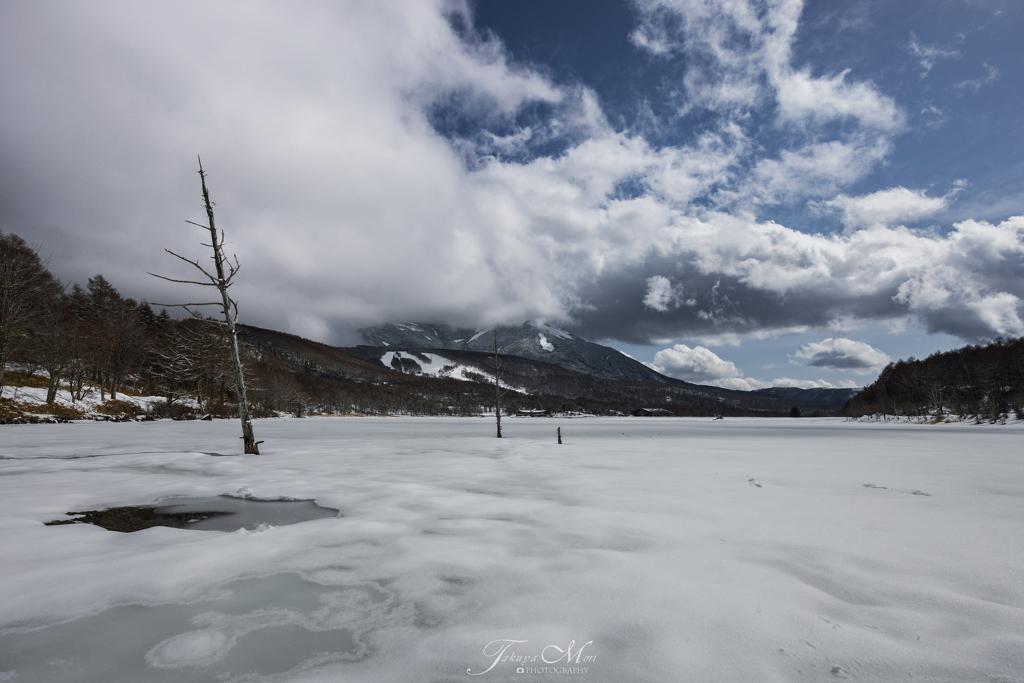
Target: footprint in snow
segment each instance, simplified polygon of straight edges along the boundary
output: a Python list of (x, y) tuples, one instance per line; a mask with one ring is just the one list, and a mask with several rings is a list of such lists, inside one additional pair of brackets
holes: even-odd
[(930, 497), (932, 495), (919, 490), (910, 491), (912, 495), (926, 496)]
[(871, 484), (864, 484), (863, 487), (875, 489), (887, 489), (887, 487)]
[(754, 478), (750, 478), (749, 481), (750, 485), (758, 488), (762, 488), (762, 485), (756, 482)]

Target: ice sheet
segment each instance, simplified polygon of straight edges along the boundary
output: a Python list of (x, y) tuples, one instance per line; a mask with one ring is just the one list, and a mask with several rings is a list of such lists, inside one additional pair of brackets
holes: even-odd
[[(15, 680), (578, 681), (739, 681), (850, 680), (1019, 681), (1024, 667), (1024, 467), (1021, 452), (1022, 425), (925, 425), (848, 423), (841, 420), (673, 419), (508, 420), (501, 440), (492, 438), (493, 420), (477, 418), (310, 418), (256, 421), (261, 456), (212, 457), (241, 449), (234, 421), (12, 425), (0, 428), (0, 566), (0, 673)], [(218, 534), (162, 528), (123, 535), (86, 525), (44, 527), (68, 510), (146, 503), (171, 495), (207, 496), (229, 493), (316, 500), (346, 515), (271, 529)], [(564, 652), (571, 644), (588, 673), (526, 673), (567, 668)], [(491, 665), (496, 640), (511, 660)]]

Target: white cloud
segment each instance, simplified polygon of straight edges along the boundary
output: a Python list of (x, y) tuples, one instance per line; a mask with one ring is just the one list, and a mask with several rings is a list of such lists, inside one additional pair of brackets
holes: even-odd
[(850, 197), (842, 193), (830, 200), (818, 203), (817, 206), (838, 209), (842, 214), (841, 219), (847, 230), (872, 226), (890, 226), (903, 221), (916, 221), (934, 214), (946, 208), (963, 186), (960, 182), (952, 191), (941, 197), (929, 197), (924, 191), (908, 189), (900, 186), (857, 197)]
[(857, 388), (861, 386), (851, 380), (844, 380), (837, 383), (833, 383), (823, 380), (804, 380), (788, 378), (778, 378), (771, 380), (764, 380), (740, 377), (717, 380), (710, 384), (724, 388), (742, 391), (751, 391), (768, 388), (779, 387), (792, 387), (804, 389), (810, 389), (823, 388), (827, 389), (840, 388)]
[(647, 365), (656, 371), (671, 377), (697, 383), (707, 383), (727, 378), (740, 378), (743, 374), (733, 362), (724, 360), (705, 347), (699, 346), (691, 348), (683, 344), (677, 344), (672, 347), (658, 351), (655, 355), (653, 361)]
[(826, 120), (849, 118), (856, 119), (861, 125), (888, 131), (899, 130), (903, 124), (903, 114), (892, 99), (879, 93), (871, 84), (861, 82), (847, 83), (846, 78), (849, 72), (848, 68), (833, 77), (812, 77), (808, 70), (795, 71), (781, 70), (775, 77), (778, 104), (783, 117), (792, 120), (807, 118)]
[(868, 173), (872, 167), (889, 153), (891, 146), (887, 138), (875, 136), (856, 136), (844, 141), (815, 142), (796, 149), (783, 150), (777, 158), (765, 158), (756, 163), (749, 179), (736, 195), (736, 199), (748, 198), (755, 203), (775, 203), (795, 200), (809, 196), (828, 196), (833, 194), (841, 187), (854, 182)]
[(662, 276), (653, 276), (647, 280), (648, 287), (647, 292), (644, 298), (643, 302), (646, 307), (659, 311), (667, 311), (669, 305), (672, 301), (673, 297), (671, 282), (666, 278)]
[(647, 279), (647, 290), (643, 300), (644, 306), (656, 311), (665, 312), (683, 305), (692, 306), (696, 305), (695, 299), (685, 297), (685, 290), (681, 287), (674, 287), (668, 278), (661, 276), (653, 276)]
[(631, 36), (636, 45), (660, 55), (679, 51), (691, 56), (691, 63), (683, 84), (697, 105), (715, 109), (749, 107), (769, 98), (775, 97), (782, 120), (798, 123), (851, 118), (869, 128), (895, 132), (903, 126), (903, 115), (892, 99), (882, 94), (869, 82), (847, 82), (848, 69), (833, 76), (812, 77), (809, 67), (797, 68), (792, 63), (792, 44), (803, 7), (801, 0), (784, 0), (766, 5), (746, 0), (723, 2), (706, 2), (702, 0), (636, 0), (641, 13), (641, 23)]
[[(662, 247), (669, 253), (691, 253), (702, 272), (730, 276), (753, 288), (791, 297), (798, 295), (822, 302), (831, 312), (829, 319), (844, 313), (876, 307), (882, 310), (887, 300), (900, 305), (892, 314), (910, 311), (934, 330), (941, 329), (970, 339), (973, 335), (1018, 335), (1024, 332), (1020, 303), (1024, 285), (1016, 274), (1024, 258), (1024, 216), (1011, 218), (997, 225), (979, 221), (958, 222), (947, 235), (919, 233), (902, 228), (871, 227), (845, 236), (808, 235), (773, 223), (758, 223), (752, 219), (718, 214), (699, 219), (681, 219), (666, 231), (667, 244)], [(852, 304), (845, 311), (842, 301)]]
[(834, 337), (815, 342), (808, 343), (796, 351), (795, 356), (809, 366), (839, 369), (879, 369), (891, 362), (891, 358), (886, 354), (864, 342), (856, 341), (839, 337)]
[(708, 349), (702, 346), (690, 347), (684, 344), (675, 344), (674, 346), (658, 351), (655, 355), (652, 363), (645, 364), (656, 371), (671, 377), (695, 383), (743, 391), (775, 387), (819, 388), (854, 387), (859, 386), (854, 382), (847, 379), (835, 384), (822, 380), (804, 380), (781, 377), (771, 380), (764, 380), (744, 377), (744, 373), (732, 362), (724, 360)]
[(939, 59), (957, 59), (961, 56), (959, 52), (955, 50), (945, 50), (937, 47), (924, 45), (919, 42), (915, 34), (911, 33), (908, 48), (909, 53), (917, 58), (921, 71), (921, 79), (924, 79), (930, 72)]
[(999, 79), (1001, 75), (999, 69), (985, 62), (984, 65), (987, 74), (984, 79), (970, 79), (959, 82), (954, 86), (961, 90), (970, 90), (976, 93), (984, 86), (992, 83)]
[(921, 110), (920, 115), (925, 124), (929, 128), (936, 129), (941, 127), (948, 121), (948, 117), (944, 112), (934, 105), (930, 104)]

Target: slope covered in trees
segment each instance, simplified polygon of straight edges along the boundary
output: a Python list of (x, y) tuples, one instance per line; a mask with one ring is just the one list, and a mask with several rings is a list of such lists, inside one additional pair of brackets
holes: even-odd
[(888, 364), (874, 383), (866, 387), (845, 405), (844, 414), (851, 416), (878, 414), (918, 416), (953, 414), (962, 418), (999, 419), (1011, 414), (1024, 418), (1024, 338), (1000, 339), (983, 346), (970, 345), (952, 351), (933, 354), (924, 360), (910, 359)]

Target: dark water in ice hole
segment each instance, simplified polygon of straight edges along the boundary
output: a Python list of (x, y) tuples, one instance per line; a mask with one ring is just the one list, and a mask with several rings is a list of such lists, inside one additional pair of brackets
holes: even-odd
[(317, 519), (341, 516), (339, 510), (320, 506), (312, 500), (258, 500), (222, 495), (209, 497), (175, 497), (158, 500), (153, 506), (159, 514), (178, 514), (190, 512), (216, 512), (229, 513), (205, 518), (197, 515), (196, 521), (189, 521), (187, 528), (196, 530), (233, 531), (240, 529), (254, 530), (262, 524), (273, 526), (284, 526)]

